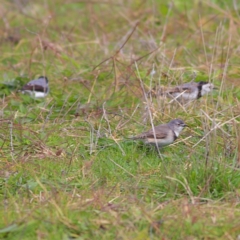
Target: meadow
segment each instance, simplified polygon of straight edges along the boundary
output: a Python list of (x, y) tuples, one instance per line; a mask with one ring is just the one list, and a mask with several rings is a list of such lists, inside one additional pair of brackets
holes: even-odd
[[(180, 239), (189, 240), (240, 239), (240, 102), (240, 57), (240, 3), (235, 0), (175, 1), (155, 0), (99, 0), (93, 1), (59, 0), (49, 1), (7, 0), (0, 3), (0, 96), (0, 239), (57, 239), (77, 239), (161, 240)], [(133, 141), (128, 138), (161, 123), (165, 123), (174, 118), (182, 118), (188, 126), (173, 144), (163, 148), (159, 153), (138, 141)], [(212, 82), (218, 89), (187, 105), (167, 98), (151, 96), (147, 93), (157, 86), (172, 86), (194, 80)], [(35, 99), (18, 91), (25, 83), (41, 75), (49, 77), (50, 93), (45, 99)]]

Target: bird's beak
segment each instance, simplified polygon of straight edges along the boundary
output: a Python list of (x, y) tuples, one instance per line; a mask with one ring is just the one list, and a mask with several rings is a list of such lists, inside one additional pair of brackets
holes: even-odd
[(218, 90), (220, 88), (214, 87), (213, 86), (213, 90)]
[(188, 125), (186, 124), (184, 124), (183, 127), (188, 127)]

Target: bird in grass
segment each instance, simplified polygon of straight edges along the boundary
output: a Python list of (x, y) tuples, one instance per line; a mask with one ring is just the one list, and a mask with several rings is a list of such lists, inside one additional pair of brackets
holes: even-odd
[(159, 125), (150, 130), (133, 137), (130, 138), (133, 140), (142, 140), (147, 144), (156, 145), (154, 146), (162, 147), (173, 143), (177, 138), (182, 130), (187, 126), (182, 119), (175, 119), (168, 122), (169, 123)]
[(22, 87), (21, 92), (24, 93), (30, 94), (32, 96), (36, 98), (42, 98), (46, 96), (49, 92), (48, 78), (44, 76), (41, 76), (37, 79), (32, 80)]
[(191, 82), (182, 84), (175, 87), (166, 88), (166, 89), (161, 88), (156, 91), (152, 94), (156, 96), (157, 95), (166, 96), (177, 99), (178, 100), (184, 100), (188, 101), (195, 100), (200, 98), (206, 94), (209, 93), (215, 89), (214, 84), (207, 82), (202, 81), (198, 82)]

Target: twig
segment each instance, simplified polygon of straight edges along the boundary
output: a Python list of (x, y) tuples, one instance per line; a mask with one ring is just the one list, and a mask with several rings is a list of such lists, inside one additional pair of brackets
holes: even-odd
[(48, 122), (53, 110), (54, 104), (53, 104), (50, 109), (49, 113), (48, 113), (42, 126), (41, 132), (42, 131), (43, 132), (47, 123)]
[(110, 161), (123, 170), (130, 175), (130, 176), (135, 177), (135, 176), (124, 168), (120, 165), (114, 161), (110, 158), (108, 158)]
[(109, 132), (112, 138), (116, 144), (117, 144), (123, 155), (124, 156), (126, 155), (123, 149), (122, 148), (114, 138), (112, 134), (110, 123), (108, 119), (107, 114), (105, 108), (106, 101), (105, 103), (104, 101), (103, 106), (103, 117), (107, 123), (108, 125)]
[(101, 62), (92, 69), (94, 70), (105, 62), (109, 60), (110, 59), (112, 59), (116, 57), (117, 54), (118, 56), (118, 54), (123, 48), (129, 40), (135, 31), (137, 27), (139, 24), (139, 22), (137, 22), (133, 28), (131, 32), (125, 41), (120, 48), (116, 51), (114, 55), (109, 57)]
[(13, 142), (13, 124), (11, 120), (9, 122), (10, 139), (11, 154), (12, 159), (15, 163), (14, 154), (13, 156), (14, 151)]
[(181, 181), (178, 179), (167, 176), (166, 177), (167, 179), (175, 181), (181, 184), (185, 189), (191, 199), (192, 204), (194, 204), (195, 201), (194, 200), (193, 194), (190, 187), (189, 186), (189, 185), (185, 177), (182, 176), (184, 180), (185, 184)]
[(155, 128), (154, 127), (152, 114), (147, 100), (148, 100), (147, 98), (147, 94), (146, 94), (142, 80), (138, 69), (137, 63), (135, 61), (135, 66), (137, 70), (138, 78), (140, 82), (141, 87), (144, 95), (144, 98), (147, 104), (147, 108), (150, 119), (151, 124), (152, 128), (155, 141), (156, 145), (156, 148), (158, 152), (159, 157), (160, 155), (161, 160), (163, 160), (163, 158), (160, 152), (159, 147), (157, 143)]
[(137, 104), (137, 105), (132, 113), (130, 117), (128, 117), (128, 118), (124, 123), (120, 124), (120, 123), (116, 126), (116, 130), (120, 129), (124, 126), (130, 121), (131, 121), (131, 120), (139, 106), (139, 104)]
[(230, 122), (235, 119), (239, 117), (240, 117), (240, 115), (238, 115), (225, 122), (221, 124), (219, 123), (217, 124), (211, 129), (210, 130), (207, 134), (194, 145), (193, 148), (195, 147), (201, 142), (214, 130), (218, 128), (220, 128), (227, 123)]

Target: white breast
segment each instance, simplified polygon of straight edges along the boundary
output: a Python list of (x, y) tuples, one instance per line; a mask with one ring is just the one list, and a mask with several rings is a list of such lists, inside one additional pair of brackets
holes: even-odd
[(22, 93), (26, 93), (32, 96), (33, 97), (38, 98), (42, 98), (46, 96), (48, 94), (44, 92), (40, 92), (28, 90), (24, 90), (23, 92), (22, 90)]

